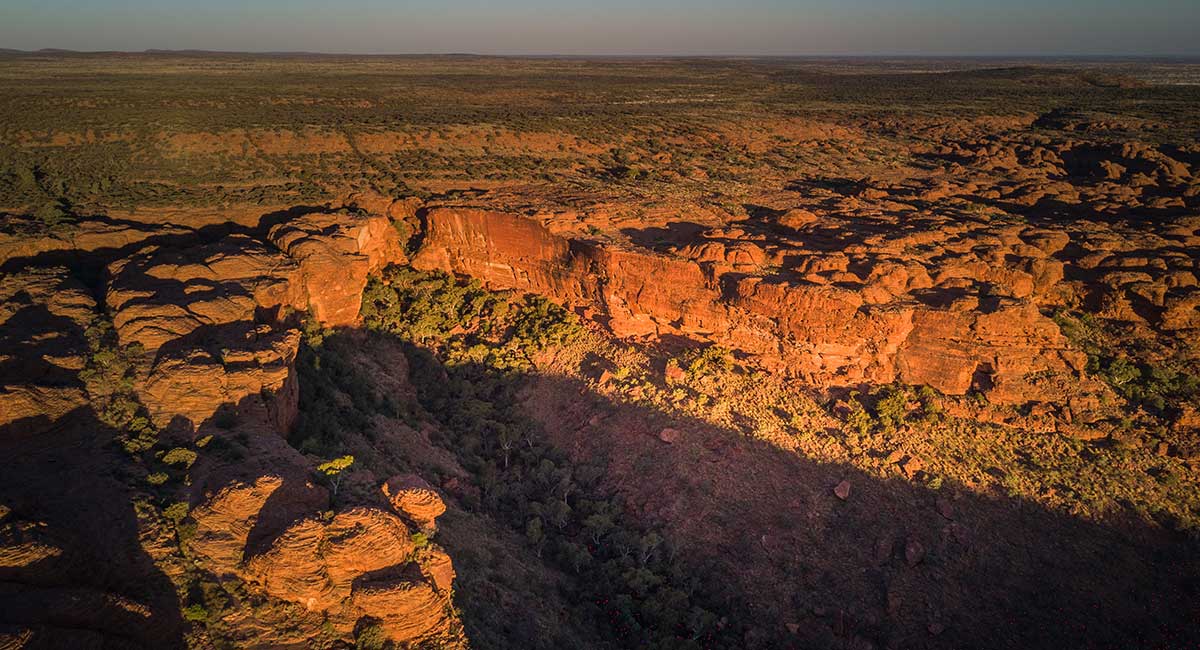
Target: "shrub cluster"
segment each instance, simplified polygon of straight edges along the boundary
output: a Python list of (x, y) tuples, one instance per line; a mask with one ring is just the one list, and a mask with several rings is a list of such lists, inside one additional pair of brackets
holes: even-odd
[(1061, 311), (1054, 318), (1064, 335), (1088, 356), (1086, 372), (1102, 379), (1118, 394), (1131, 403), (1138, 405), (1157, 416), (1172, 416), (1187, 402), (1200, 409), (1200, 377), (1179, 361), (1168, 360), (1156, 362), (1130, 354), (1131, 350), (1120, 350), (1108, 343), (1114, 336), (1102, 321), (1088, 313), (1070, 314)]
[(944, 415), (937, 392), (928, 386), (908, 386), (901, 383), (874, 387), (866, 394), (855, 391), (851, 393), (847, 401), (846, 422), (852, 430), (861, 436), (877, 433), (891, 434), (906, 423), (915, 421), (928, 424), (941, 420)]
[(80, 373), (80, 378), (85, 384), (90, 401), (100, 421), (109, 426), (120, 431), (119, 438), (126, 451), (137, 454), (148, 450), (157, 442), (158, 433), (138, 399), (134, 390), (134, 359), (143, 353), (140, 345), (120, 346), (111, 322), (104, 318), (96, 318), (85, 331), (89, 352), (85, 367)]

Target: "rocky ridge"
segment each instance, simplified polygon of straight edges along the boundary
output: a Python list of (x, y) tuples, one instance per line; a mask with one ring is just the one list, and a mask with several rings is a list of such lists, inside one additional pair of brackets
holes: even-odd
[[(111, 540), (112, 557), (146, 557), (177, 585), (195, 580), (221, 585), (249, 601), (292, 603), (297, 609), (239, 607), (226, 612), (221, 623), (242, 647), (278, 647), (326, 634), (351, 638), (368, 620), (396, 643), (444, 637), (457, 623), (449, 607), (454, 571), (449, 557), (436, 545), (414, 543), (414, 534), (444, 510), (436, 493), (425, 494), (421, 516), (367, 504), (330, 511), (330, 492), (313, 479), (312, 462), (287, 444), (285, 437), (296, 414), (298, 395), (294, 364), (301, 338), (299, 312), (307, 310), (325, 327), (353, 324), (368, 273), (405, 258), (390, 218), (343, 211), (304, 214), (272, 228), (263, 236), (231, 234), (183, 248), (150, 245), (108, 265), (103, 296), (115, 332), (116, 349), (99, 353), (132, 359), (126, 383), (170, 452), (156, 454), (165, 472), (161, 481), (125, 464), (108, 450), (85, 462), (80, 476), (133, 473), (129, 487), (116, 485), (103, 509), (115, 517), (122, 503), (142, 503), (138, 483), (162, 484), (186, 507), (164, 516), (137, 510), (129, 526), (129, 539)], [(87, 542), (54, 525), (70, 515), (55, 511), (61, 504), (36, 493), (44, 479), (25, 486), (5, 484), (6, 503), (0, 517), (3, 562), (4, 644), (33, 648), (80, 638), (106, 645), (116, 638), (147, 647), (170, 647), (184, 631), (166, 615), (174, 593), (164, 584), (156, 595), (140, 598), (138, 585), (114, 586), (86, 574)], [(104, 317), (88, 289), (63, 268), (33, 268), (5, 276), (2, 331), (11, 352), (4, 360), (3, 445), (28, 462), (30, 453), (20, 442), (36, 435), (38, 451), (71, 463), (75, 436), (84, 435), (103, 448), (90, 405), (97, 382), (78, 379), (80, 371), (98, 361), (87, 334)], [(130, 613), (117, 615), (110, 606), (86, 606), (86, 614), (64, 601), (37, 611), (15, 605), (24, 599), (36, 603), (46, 580), (66, 597), (72, 588), (90, 598), (111, 602)], [(182, 465), (182, 485), (170, 478)], [(132, 624), (139, 617), (160, 625)]]
[[(618, 336), (659, 338), (673, 335), (722, 345), (749, 355), (762, 365), (793, 373), (811, 385), (852, 386), (867, 383), (927, 384), (951, 396), (978, 390), (999, 404), (1057, 400), (1080, 387), (1102, 390), (1085, 382), (1085, 358), (1040, 311), (1036, 296), (1055, 290), (1063, 276), (1062, 263), (1024, 240), (1039, 241), (1037, 230), (1007, 232), (1007, 245), (997, 241), (992, 257), (1001, 259), (1000, 266), (981, 260), (975, 264), (961, 254), (954, 266), (928, 264), (873, 250), (853, 260), (848, 252), (816, 251), (777, 235), (767, 242), (740, 227), (711, 231), (671, 254), (564, 238), (529, 220), (495, 211), (433, 207), (424, 214), (427, 230), (412, 263), (418, 268), (439, 269), (480, 278), (491, 286), (535, 291), (574, 305), (604, 321)], [(1027, 255), (1014, 262), (1004, 259), (1014, 247)], [(996, 288), (986, 293), (970, 290), (979, 281)], [(885, 242), (894, 251), (905, 243)], [(1044, 380), (1049, 376), (1062, 377), (1055, 384)]]

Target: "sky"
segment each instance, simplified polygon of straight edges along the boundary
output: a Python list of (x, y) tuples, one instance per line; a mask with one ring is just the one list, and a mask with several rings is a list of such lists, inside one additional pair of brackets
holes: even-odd
[(350, 53), (416, 53), (672, 55), (1200, 55), (1200, 0), (1016, 0), (1004, 3), (973, 0), (516, 0), (501, 3), (477, 0), (0, 0), (0, 47), (19, 49), (59, 48), (81, 50), (197, 49), (235, 51), (296, 51)]

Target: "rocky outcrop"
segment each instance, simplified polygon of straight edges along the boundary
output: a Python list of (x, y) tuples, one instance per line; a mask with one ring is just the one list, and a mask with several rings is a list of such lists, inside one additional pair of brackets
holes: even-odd
[(436, 518), (445, 512), (446, 507), (440, 495), (422, 478), (413, 474), (396, 475), (383, 483), (381, 491), (397, 513), (411, 521), (422, 530), (431, 532), (436, 530)]
[[(237, 404), (247, 396), (268, 394), (290, 397), (287, 383), (300, 338), (296, 329), (280, 326), (290, 310), (301, 308), (305, 301), (298, 265), (278, 251), (247, 236), (234, 235), (213, 243), (181, 250), (151, 250), (111, 264), (107, 300), (121, 345), (136, 345), (145, 351), (145, 370), (139, 380), (139, 393), (155, 424), (164, 427), (179, 417), (194, 426), (210, 418), (222, 404)], [(277, 425), (286, 427), (295, 408), (284, 404)]]
[(368, 274), (389, 264), (403, 262), (405, 258), (398, 233), (386, 216), (367, 216), (343, 211), (335, 213), (314, 213), (274, 226), (269, 233), (269, 240), (289, 257), (299, 263), (299, 280), (306, 305), (320, 322), (329, 326), (346, 326), (354, 323), (358, 317), (362, 293)]
[[(489, 285), (541, 293), (594, 315), (622, 337), (677, 335), (723, 345), (753, 356), (764, 366), (792, 372), (815, 384), (851, 386), (862, 382), (927, 384), (945, 393), (959, 395), (976, 388), (998, 403), (1016, 403), (1058, 397), (1044, 384), (1034, 387), (1026, 377), (1044, 372), (1078, 377), (1083, 363), (1052, 321), (1042, 315), (1030, 297), (1050, 291), (1063, 277), (1062, 264), (1045, 258), (1045, 251), (1023, 243), (1017, 233), (1007, 234), (1008, 246), (1020, 248), (1027, 257), (999, 265), (978, 262), (925, 266), (913, 260), (887, 260), (889, 245), (853, 264), (846, 253), (812, 252), (796, 246), (787, 254), (769, 249), (732, 260), (725, 252), (715, 256), (710, 246), (692, 245), (669, 255), (614, 245), (564, 239), (528, 219), (493, 211), (434, 207), (425, 212), (426, 234), (412, 263), (419, 268), (439, 269), (477, 277)], [(756, 270), (767, 258), (785, 260), (792, 271), (767, 276)], [(815, 220), (799, 217), (788, 219), (792, 229), (808, 228)], [(737, 239), (718, 232), (704, 234), (715, 241)]]
[(87, 398), (77, 374), (85, 367), (88, 350), (85, 333), (95, 315), (96, 305), (87, 289), (63, 267), (35, 268), (12, 274), (0, 274), (0, 432), (26, 436), (36, 435), (72, 410), (85, 404)]
[(284, 308), (303, 309), (304, 299), (297, 264), (269, 245), (245, 235), (232, 235), (214, 243), (183, 249), (151, 249), (114, 263), (108, 268), (110, 277), (106, 301), (113, 314), (114, 325), (123, 345), (138, 344), (149, 353), (157, 352), (164, 344), (176, 342), (202, 330), (238, 322), (253, 321), (257, 311)]
[(402, 643), (444, 632), (450, 621), (443, 613), (450, 601), (449, 582), (439, 584), (435, 576), (442, 575), (449, 560), (443, 552), (425, 551), (431, 575), (425, 573), (409, 528), (393, 515), (372, 508), (357, 508), (338, 513), (328, 522), (306, 519), (291, 526), (278, 537), (267, 551), (247, 561), (246, 577), (273, 597), (298, 604), (308, 610), (328, 613), (333, 625), (344, 633), (351, 632), (356, 621), (365, 616), (382, 621), (390, 639)]
[(305, 608), (325, 611), (338, 607), (350, 598), (353, 581), (360, 576), (403, 564), (414, 549), (407, 527), (395, 517), (377, 510), (361, 508), (339, 513), (329, 522), (307, 519), (295, 524), (282, 533), (266, 552), (250, 559), (247, 570), (266, 592), (285, 600), (302, 604)]
[[(199, 504), (189, 513), (196, 526), (195, 533), (188, 543), (192, 553), (217, 576), (237, 576), (251, 546), (251, 532), (258, 531), (257, 537), (268, 537), (273, 533), (278, 534), (290, 521), (326, 504), (328, 500), (324, 491), (305, 481), (301, 471), (298, 481), (287, 481), (276, 474), (264, 474), (245, 481), (233, 479), (213, 492), (201, 492)], [(272, 501), (271, 508), (267, 508), (268, 499)], [(286, 482), (288, 487), (279, 492)]]
[[(340, 633), (349, 634), (364, 615), (385, 622), (385, 631), (394, 642), (405, 642), (445, 633), (451, 621), (443, 613), (449, 603), (453, 571), (449, 557), (435, 545), (418, 548), (412, 535), (416, 532), (393, 514), (370, 507), (354, 507), (323, 518), (316, 514), (327, 501), (326, 492), (293, 472), (291, 479), (267, 474), (252, 481), (232, 481), (202, 500), (190, 513), (197, 530), (188, 543), (191, 553), (204, 568), (225, 579), (244, 580), (272, 598), (301, 606), (306, 611), (319, 614)], [(274, 467), (286, 469), (290, 466), (276, 457)]]
[(0, 217), (0, 268), (6, 268), (45, 258), (54, 258), (56, 262), (71, 261), (93, 254), (113, 253), (135, 247), (149, 239), (183, 239), (192, 234), (191, 230), (183, 227), (159, 224), (155, 225), (112, 219), (92, 218), (51, 228), (33, 219), (6, 215)]
[(397, 235), (387, 218), (341, 212), (308, 214), (272, 227), (267, 242), (245, 235), (231, 235), (211, 243), (180, 249), (152, 249), (110, 264), (107, 300), (122, 345), (138, 344), (148, 354), (146, 371), (138, 386), (140, 394), (155, 423), (162, 427), (179, 418), (194, 425), (209, 419), (221, 405), (242, 403), (244, 398), (259, 396), (272, 413), (274, 427), (286, 432), (295, 414), (296, 387), (290, 371), (300, 340), (293, 313), (311, 308), (315, 319), (327, 326), (351, 325), (356, 319), (368, 272), (404, 259)]
[[(352, 638), (363, 618), (378, 622), (385, 636), (398, 644), (445, 636), (455, 623), (450, 600), (454, 570), (444, 550), (415, 535), (445, 508), (435, 492), (430, 500), (415, 475), (392, 491), (413, 527), (392, 511), (352, 504), (330, 513), (330, 494), (315, 482), (312, 463), (284, 440), (297, 411), (298, 385), (294, 365), (301, 341), (299, 311), (307, 309), (326, 327), (354, 324), (368, 273), (405, 258), (390, 218), (340, 212), (305, 214), (274, 226), (266, 237), (235, 233), (186, 247), (150, 246), (110, 263), (104, 293), (120, 357), (132, 364), (131, 378), (111, 377), (147, 410), (163, 446), (197, 451), (177, 466), (160, 451), (162, 471), (186, 471), (186, 481), (166, 484), (188, 514), (177, 536), (160, 517), (139, 514), (136, 532), (116, 545), (97, 545), (111, 555), (146, 557), (138, 571), (160, 572), (181, 580), (187, 571), (220, 582), (241, 584), (264, 606), (253, 612), (226, 611), (223, 625), (238, 643), (249, 646), (294, 646), (323, 633)], [(21, 647), (104, 646), (134, 628), (132, 644), (172, 648), (180, 628), (176, 590), (168, 585), (152, 600), (105, 588), (79, 587), (80, 540), (58, 522), (10, 518), (0, 511), (0, 601), (5, 642)], [(89, 328), (104, 319), (90, 291), (63, 268), (34, 269), (4, 276), (0, 294), (0, 334), (8, 352), (0, 360), (4, 388), (0, 395), (0, 444), (64, 428), (69, 414), (86, 411), (91, 387), (79, 375), (90, 364), (104, 365), (118, 351), (89, 348)], [(80, 482), (132, 471), (133, 488), (108, 481), (104, 507), (119, 510), (142, 480), (137, 469), (114, 472), (111, 443), (103, 454), (79, 456), (72, 441), (42, 443), (43, 452), (86, 464), (70, 481)], [(83, 413), (78, 425), (101, 444), (94, 420)], [(274, 622), (286, 609), (273, 602), (301, 608)]]

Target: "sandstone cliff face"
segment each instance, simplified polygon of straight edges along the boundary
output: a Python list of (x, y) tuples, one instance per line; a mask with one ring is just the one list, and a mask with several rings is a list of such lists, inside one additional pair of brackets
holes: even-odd
[(307, 303), (316, 318), (327, 326), (343, 326), (353, 324), (358, 317), (362, 291), (366, 284), (368, 274), (389, 264), (404, 262), (404, 254), (397, 234), (389, 218), (378, 216), (358, 217), (343, 213), (314, 213), (272, 227), (268, 237), (271, 242), (300, 265), (300, 281)]
[[(1047, 291), (1062, 278), (1061, 264), (1034, 256), (1014, 264), (989, 265), (982, 262), (918, 265), (890, 260), (885, 250), (868, 256), (853, 273), (846, 253), (764, 250), (742, 241), (732, 254), (722, 241), (735, 240), (746, 233), (706, 233), (712, 244), (687, 246), (673, 255), (565, 239), (524, 218), (492, 211), (434, 207), (425, 212), (426, 234), (412, 264), (418, 268), (446, 270), (479, 278), (490, 286), (538, 292), (594, 313), (621, 337), (676, 335), (717, 343), (756, 357), (762, 365), (792, 372), (817, 385), (851, 386), (862, 382), (927, 384), (947, 394), (960, 395), (977, 388), (996, 402), (1010, 404), (1057, 397), (1045, 386), (1034, 387), (1026, 378), (1035, 373), (1058, 373), (1078, 377), (1083, 365), (1079, 355), (1029, 296)], [(963, 289), (978, 280), (1002, 288), (983, 298)], [(759, 260), (783, 259), (792, 270), (768, 275)]]
[(238, 404), (247, 396), (269, 395), (274, 427), (286, 432), (295, 411), (295, 385), (289, 380), (300, 336), (289, 315), (310, 308), (318, 321), (327, 326), (344, 326), (355, 322), (368, 272), (404, 259), (398, 236), (387, 218), (342, 212), (309, 214), (273, 227), (266, 242), (244, 235), (231, 235), (214, 242), (181, 249), (152, 249), (111, 264), (107, 300), (122, 345), (138, 344), (152, 356), (138, 390), (156, 425), (163, 426), (180, 417), (195, 425), (211, 417), (222, 404)]
[[(401, 644), (444, 635), (455, 622), (449, 607), (454, 572), (450, 558), (434, 544), (417, 548), (412, 536), (444, 510), (435, 494), (415, 491), (415, 476), (401, 500), (407, 510), (351, 504), (331, 513), (329, 491), (315, 483), (312, 463), (284, 440), (295, 416), (298, 391), (294, 363), (300, 344), (298, 311), (309, 308), (324, 326), (353, 325), (368, 272), (405, 259), (390, 218), (341, 212), (304, 215), (274, 226), (265, 237), (237, 233), (187, 247), (151, 246), (109, 264), (104, 296), (118, 347), (132, 362), (130, 389), (160, 432), (160, 444), (198, 450), (182, 484), (165, 484), (186, 507), (188, 534), (176, 533), (158, 517), (137, 515), (123, 538), (95, 545), (140, 581), (128, 587), (85, 587), (93, 582), (77, 572), (85, 566), (87, 544), (61, 525), (79, 514), (57, 510), (65, 500), (36, 481), (14, 475), (4, 488), (25, 513), (10, 514), (8, 501), (0, 505), (0, 602), (5, 608), (4, 647), (105, 646), (118, 637), (146, 647), (176, 647), (185, 631), (174, 591), (191, 577), (244, 586), (248, 597), (296, 605), (300, 613), (283, 616), (284, 608), (231, 608), (222, 614), (227, 634), (242, 647), (293, 646), (325, 633), (351, 638), (361, 620), (376, 621), (386, 637)], [(104, 319), (90, 291), (63, 268), (36, 268), (4, 278), (0, 292), (0, 331), (7, 352), (0, 359), (0, 445), (27, 456), (19, 441), (38, 435), (42, 455), (79, 461), (69, 493), (126, 462), (97, 430), (80, 370), (109, 360), (89, 357), (89, 326)], [(129, 486), (107, 480), (97, 517), (120, 519), (122, 505), (145, 497), (136, 465)], [(72, 435), (82, 435), (105, 452), (79, 459)], [(150, 597), (138, 597), (138, 585), (155, 578), (160, 583)], [(206, 453), (197, 440), (236, 452)], [(135, 572), (123, 558), (142, 557)], [(92, 534), (112, 537), (103, 523)]]

